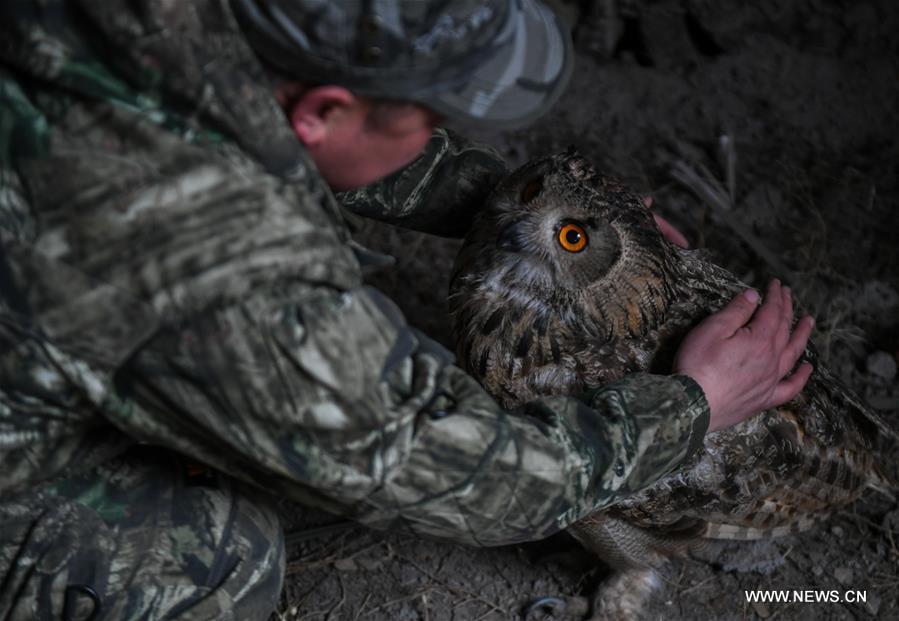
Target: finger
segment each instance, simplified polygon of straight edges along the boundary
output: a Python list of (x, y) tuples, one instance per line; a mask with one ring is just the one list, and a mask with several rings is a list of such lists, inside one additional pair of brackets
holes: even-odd
[(647, 208), (651, 208), (652, 204), (653, 204), (654, 200), (652, 196), (642, 196), (642, 201), (645, 207)]
[(788, 378), (779, 383), (775, 389), (770, 407), (776, 407), (791, 400), (798, 395), (805, 386), (811, 375), (813, 368), (810, 363), (805, 362)]
[(753, 289), (747, 289), (734, 297), (726, 306), (709, 317), (704, 323), (715, 326), (715, 330), (723, 337), (729, 338), (746, 325), (756, 311), (760, 298), (758, 292)]
[(780, 322), (778, 329), (776, 340), (776, 346), (778, 351), (784, 348), (789, 339), (793, 316), (793, 308), (792, 297), (790, 288), (785, 286), (781, 288), (781, 309)]
[(764, 301), (750, 323), (747, 327), (755, 334), (764, 338), (775, 334), (781, 320), (782, 300), (779, 280), (773, 279), (769, 284)]
[(792, 292), (791, 287), (785, 285), (781, 287), (781, 289), (783, 306), (786, 312), (792, 316), (793, 310), (793, 303)]
[(784, 310), (784, 314), (791, 318), (793, 314), (793, 302), (791, 288), (788, 286), (784, 286), (781, 288), (782, 296), (782, 305)]
[(686, 249), (689, 248), (689, 243), (685, 236), (680, 231), (661, 216), (657, 214), (652, 214), (660, 230), (665, 238), (672, 243), (678, 246)]
[(797, 324), (791, 336), (782, 353), (779, 363), (779, 371), (782, 375), (791, 370), (805, 349), (814, 326), (814, 319), (809, 316), (804, 316)]

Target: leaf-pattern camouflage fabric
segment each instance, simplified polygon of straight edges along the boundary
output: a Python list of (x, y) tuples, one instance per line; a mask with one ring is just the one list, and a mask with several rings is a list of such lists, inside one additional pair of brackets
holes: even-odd
[[(392, 302), (363, 285), (342, 208), (319, 178), (272, 97), (268, 78), (243, 40), (225, 1), (46, 0), (5, 2), (0, 9), (0, 304), (0, 502), (4, 517), (0, 537), (5, 550), (28, 544), (9, 519), (39, 522), (54, 484), (93, 472), (137, 441), (165, 446), (272, 493), (300, 500), (381, 528), (396, 528), (473, 545), (496, 545), (544, 537), (599, 507), (651, 483), (678, 465), (699, 444), (708, 424), (707, 404), (698, 386), (687, 378), (636, 374), (582, 399), (552, 397), (506, 413), (437, 345), (408, 327)], [(477, 178), (486, 183), (502, 168), (494, 155), (438, 130), (422, 158), (405, 173), (346, 200), (364, 213), (436, 231), (470, 215)], [(83, 533), (81, 496), (71, 499), (71, 528)], [(68, 580), (62, 573), (48, 596), (58, 604)], [(15, 559), (0, 557), (1, 575), (12, 575)], [(25, 604), (4, 598), (0, 615)]]
[(470, 142), (448, 130), (438, 129), (432, 137), (423, 154), (409, 165), (379, 182), (360, 189), (341, 193), (339, 197), (343, 206), (357, 214), (389, 222), (393, 224), (445, 237), (461, 237), (467, 232), (477, 210), (495, 186), (508, 172), (504, 160), (490, 147)]
[(45, 485), (38, 491), (0, 505), (3, 535), (0, 539), (0, 567), (4, 568), (3, 588), (0, 592), (0, 613), (10, 621), (146, 619), (218, 619), (224, 621), (265, 621), (278, 600), (284, 568), (284, 543), (277, 512), (261, 492), (225, 476), (186, 462), (172, 452), (153, 447), (138, 447), (93, 469)]

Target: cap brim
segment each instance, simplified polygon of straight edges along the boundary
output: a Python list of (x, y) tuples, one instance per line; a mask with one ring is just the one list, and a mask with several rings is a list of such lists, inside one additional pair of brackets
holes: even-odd
[(552, 10), (535, 0), (520, 0), (521, 9), (515, 19), (515, 32), (508, 42), (487, 62), (480, 66), (466, 83), (452, 90), (430, 95), (422, 101), (437, 112), (457, 121), (502, 128), (510, 128), (528, 124), (548, 111), (564, 90), (571, 75), (574, 58), (570, 34), (566, 25)]

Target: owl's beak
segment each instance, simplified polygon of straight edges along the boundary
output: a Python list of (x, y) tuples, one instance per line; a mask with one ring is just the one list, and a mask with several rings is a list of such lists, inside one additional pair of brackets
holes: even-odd
[(522, 222), (513, 222), (502, 229), (497, 237), (496, 246), (499, 250), (514, 253), (520, 252), (524, 249)]

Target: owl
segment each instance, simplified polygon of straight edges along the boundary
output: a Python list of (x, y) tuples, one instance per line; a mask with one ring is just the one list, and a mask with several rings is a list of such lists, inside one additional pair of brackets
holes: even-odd
[[(575, 151), (533, 161), (513, 173), (497, 187), (460, 249), (451, 280), (449, 302), (459, 360), (497, 400), (509, 408), (544, 395), (576, 395), (639, 371), (669, 374), (679, 342), (691, 328), (747, 287), (730, 273), (706, 260), (699, 252), (680, 249), (664, 239), (639, 196), (600, 175)], [(598, 592), (593, 604), (593, 619), (638, 618), (641, 606), (659, 581), (657, 571), (671, 556), (686, 552), (710, 539), (749, 539), (778, 536), (803, 530), (835, 509), (855, 500), (868, 487), (887, 487), (876, 458), (877, 434), (896, 435), (818, 360), (813, 346), (803, 354), (816, 368), (804, 389), (793, 401), (725, 429), (706, 435), (703, 448), (681, 467), (642, 492), (592, 514), (570, 526), (568, 532), (617, 570)]]

